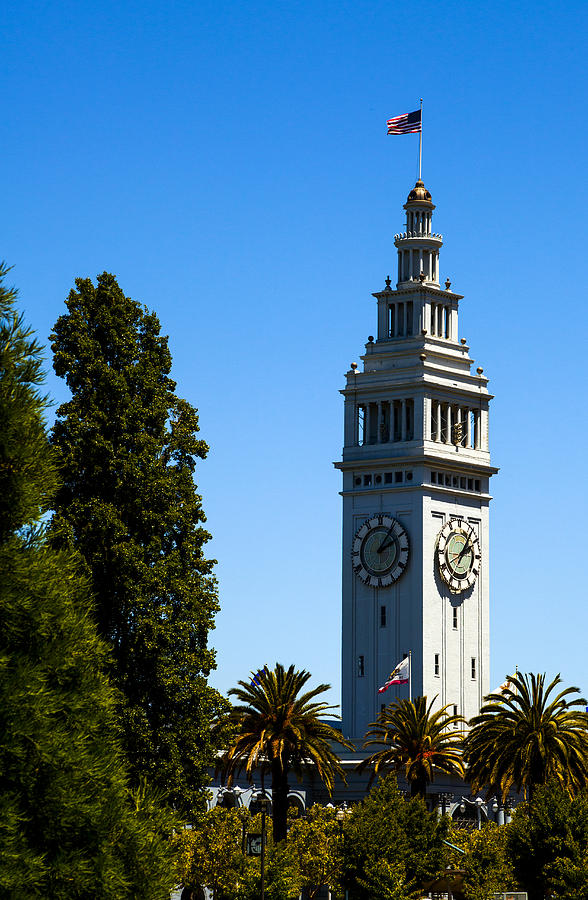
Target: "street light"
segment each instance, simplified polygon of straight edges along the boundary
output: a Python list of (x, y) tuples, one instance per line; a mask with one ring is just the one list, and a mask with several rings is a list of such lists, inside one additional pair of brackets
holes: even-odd
[(466, 810), (466, 804), (476, 807), (477, 819), (477, 827), (479, 831), (481, 828), (481, 810), (485, 805), (483, 799), (480, 797), (475, 798), (474, 800), (470, 800), (465, 797), (461, 797), (460, 810), (464, 814)]
[(264, 900), (265, 896), (265, 851), (266, 829), (266, 813), (271, 801), (270, 796), (269, 798), (263, 789), (262, 793), (257, 795), (256, 799), (261, 809), (262, 821), (261, 855), (261, 900)]
[[(346, 802), (345, 801), (336, 808), (336, 819), (339, 825), (340, 833), (340, 839), (342, 843), (342, 849), (344, 852), (345, 844), (345, 838), (343, 828), (344, 821), (349, 812), (351, 811)], [(348, 890), (345, 884), (345, 900), (348, 900)]]
[(241, 820), (242, 826), (242, 855), (245, 856), (246, 850), (246, 827), (249, 816), (249, 810), (243, 806), (239, 808), (239, 816)]
[(441, 807), (441, 814), (442, 816), (446, 815), (449, 805), (453, 802), (454, 798), (454, 794), (450, 792), (440, 792), (437, 796), (438, 805)]

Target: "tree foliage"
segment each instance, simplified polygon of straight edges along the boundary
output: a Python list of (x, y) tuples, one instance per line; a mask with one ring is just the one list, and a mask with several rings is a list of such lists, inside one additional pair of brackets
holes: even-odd
[(558, 674), (546, 687), (544, 675), (516, 673), (502, 692), (488, 695), (480, 713), (471, 720), (472, 727), (464, 742), (464, 758), (467, 764), (466, 778), (470, 781), (474, 792), (486, 787), (489, 796), (498, 792), (505, 800), (513, 784), (518, 792), (524, 789), (531, 797), (536, 786), (545, 784), (552, 779), (572, 795), (588, 785), (588, 716), (584, 710), (587, 701), (582, 697), (568, 699), (569, 695), (580, 693), (577, 687), (569, 687), (553, 695), (561, 680)]
[(461, 746), (462, 730), (452, 730), (465, 722), (461, 716), (448, 714), (448, 705), (432, 713), (436, 697), (427, 705), (427, 697), (418, 697), (414, 700), (398, 699), (383, 709), (375, 722), (370, 724), (364, 746), (384, 745), (384, 749), (366, 758), (357, 768), (362, 770), (369, 766), (373, 767), (372, 779), (381, 772), (390, 771), (403, 774), (410, 786), (412, 796), (424, 797), (428, 783), (433, 781), (436, 770), (450, 776), (463, 777), (464, 769), (461, 757)]
[(126, 297), (111, 274), (99, 275), (96, 286), (88, 279), (78, 279), (67, 300), (68, 312), (58, 319), (52, 335), (55, 372), (66, 380), (72, 399), (59, 407), (51, 439), (60, 456), (63, 483), (57, 495), (53, 523), (57, 544), (76, 548), (85, 560), (95, 595), (94, 613), (99, 631), (112, 649), (112, 675), (124, 698), (122, 713), (125, 745), (135, 783), (143, 776), (165, 793), (177, 808), (191, 809), (203, 801), (201, 790), (214, 751), (208, 724), (224, 708), (222, 698), (208, 686), (206, 679), (215, 662), (207, 639), (218, 606), (216, 584), (203, 550), (209, 535), (202, 526), (205, 516), (192, 478), (197, 459), (205, 458), (208, 447), (198, 436), (198, 417), (191, 405), (176, 396), (167, 338), (161, 335), (157, 317)]
[(463, 870), (463, 881), (466, 900), (486, 900), (494, 894), (516, 889), (516, 877), (508, 855), (507, 840), (508, 826), (498, 826), (493, 823), (487, 823), (482, 828), (471, 831), (464, 829), (453, 829), (448, 840), (465, 851), (463, 855), (452, 850), (448, 850), (448, 857), (451, 864), (456, 868)]
[(179, 859), (179, 873), (182, 883), (193, 890), (208, 889), (214, 898), (225, 895), (235, 896), (244, 877), (246, 862), (242, 845), (242, 823), (237, 810), (217, 807), (209, 811), (195, 813), (189, 827), (179, 834), (176, 843)]
[(528, 892), (529, 900), (540, 900), (550, 896), (572, 900), (586, 900), (588, 896), (588, 798), (584, 793), (573, 799), (562, 790), (559, 781), (555, 780), (544, 786), (537, 787), (532, 803), (521, 804), (516, 810), (513, 820), (508, 827), (507, 846), (514, 870), (521, 887)]
[(428, 812), (424, 803), (419, 797), (406, 801), (400, 793), (394, 775), (389, 775), (376, 786), (361, 803), (353, 807), (344, 824), (344, 877), (346, 886), (357, 900), (368, 900), (379, 896), (385, 881), (395, 893), (389, 895), (389, 900), (405, 900), (425, 883), (432, 881), (443, 869), (446, 855), (444, 842), (449, 826), (447, 819)]
[(300, 779), (304, 771), (319, 776), (331, 794), (336, 776), (343, 778), (343, 771), (332, 743), (352, 747), (336, 729), (320, 718), (332, 710), (326, 703), (314, 701), (317, 696), (329, 689), (329, 685), (321, 684), (310, 690), (302, 691), (311, 676), (306, 670), (296, 670), (292, 664), (287, 670), (277, 662), (272, 672), (266, 667), (255, 675), (251, 682), (239, 681), (239, 686), (229, 691), (240, 703), (232, 708), (228, 719), (237, 727), (237, 736), (224, 754), (222, 766), (231, 783), (234, 775), (244, 769), (250, 781), (256, 768), (261, 770), (262, 780), (267, 771), (271, 774), (273, 828), (276, 842), (285, 840), (287, 831), (288, 789), (288, 776), (291, 771)]
[(341, 884), (343, 855), (342, 857), (343, 837), (342, 830), (336, 817), (336, 810), (332, 807), (313, 805), (304, 816), (295, 820), (289, 828), (287, 846), (290, 855), (297, 868), (300, 886), (309, 900), (313, 900), (323, 888), (328, 888), (335, 893)]
[[(38, 390), (43, 378), (40, 346), (15, 309), (16, 293), (0, 284), (0, 896), (15, 900), (24, 896), (55, 900), (115, 900), (160, 898), (172, 886), (174, 875), (169, 849), (170, 816), (144, 791), (129, 793), (124, 759), (117, 738), (114, 691), (103, 674), (107, 653), (87, 612), (92, 601), (76, 555), (47, 546), (42, 522), (57, 483), (54, 455), (45, 431), (46, 402)], [(0, 282), (7, 270), (0, 267)]]
[[(243, 832), (258, 835), (262, 833), (261, 815), (246, 815), (245, 820), (240, 817), (244, 810), (216, 808), (197, 815), (191, 827), (181, 832), (177, 839), (182, 884), (201, 897), (203, 889), (207, 889), (215, 900), (224, 897), (229, 897), (235, 900), (259, 900), (261, 884), (261, 862), (259, 856), (248, 856), (243, 853)], [(271, 820), (267, 819), (266, 826), (265, 895), (269, 900), (287, 900), (300, 894), (301, 879), (298, 862), (285, 844), (274, 845)]]

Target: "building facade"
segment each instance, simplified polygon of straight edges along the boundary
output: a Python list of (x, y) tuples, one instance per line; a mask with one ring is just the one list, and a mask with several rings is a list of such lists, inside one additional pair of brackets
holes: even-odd
[(394, 237), (398, 260), (396, 288), (387, 277), (384, 289), (373, 294), (377, 304), (377, 337), (369, 336), (360, 369), (352, 363), (344, 389), (344, 447), (341, 461), (335, 463), (343, 475), (342, 604), (342, 700), (343, 734), (359, 742), (383, 705), (398, 696), (408, 696), (409, 685), (392, 686), (385, 694), (377, 693), (397, 664), (410, 654), (411, 696), (424, 695), (469, 719), (478, 712), (484, 695), (489, 692), (489, 481), (496, 470), (490, 463), (488, 381), (480, 367), (474, 371), (466, 342), (459, 334), (459, 295), (439, 282), (439, 255), (443, 240), (432, 228), (434, 204), (421, 179), (407, 198), (405, 230)]

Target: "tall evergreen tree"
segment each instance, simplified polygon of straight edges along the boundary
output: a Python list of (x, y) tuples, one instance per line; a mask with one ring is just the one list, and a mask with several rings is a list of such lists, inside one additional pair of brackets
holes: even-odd
[(58, 492), (53, 523), (57, 536), (82, 553), (90, 574), (96, 599), (96, 621), (113, 654), (113, 676), (124, 697), (122, 713), (126, 748), (135, 780), (143, 776), (165, 791), (175, 807), (190, 809), (202, 802), (202, 789), (214, 751), (209, 724), (224, 708), (225, 700), (206, 683), (215, 655), (208, 645), (208, 634), (218, 607), (216, 583), (202, 549), (210, 536), (201, 525), (205, 518), (193, 479), (196, 460), (206, 457), (207, 445), (197, 437), (199, 419), (193, 406), (176, 396), (167, 338), (161, 335), (157, 316), (123, 294), (114, 276), (103, 272), (95, 285), (88, 279), (78, 279), (67, 301), (68, 312), (58, 319), (52, 335), (55, 372), (67, 381), (72, 397), (58, 409), (52, 440), (60, 455), (63, 484)]
[(91, 604), (88, 587), (74, 554), (47, 546), (42, 522), (57, 482), (54, 455), (44, 428), (45, 401), (38, 390), (42, 379), (40, 346), (15, 309), (15, 291), (4, 288), (5, 267), (0, 265), (0, 896), (13, 900), (28, 897), (49, 900), (117, 900), (164, 897), (174, 877), (168, 850), (172, 822), (164, 808), (158, 809), (142, 790), (133, 796), (128, 789), (124, 759), (117, 737), (115, 694), (104, 673), (106, 649), (86, 611)]

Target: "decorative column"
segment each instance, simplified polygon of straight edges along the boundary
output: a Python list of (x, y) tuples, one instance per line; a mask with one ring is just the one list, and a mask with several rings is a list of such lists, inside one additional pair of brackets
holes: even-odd
[(466, 446), (471, 449), (472, 446), (472, 439), (471, 418), (470, 409), (466, 407), (467, 425), (467, 437)]
[(371, 444), (371, 404), (367, 401), (365, 406), (364, 427), (364, 444)]
[(434, 401), (437, 405), (437, 431), (435, 439), (439, 443), (441, 440), (441, 414), (442, 416), (441, 401)]
[(479, 450), (480, 448), (480, 435), (481, 417), (481, 413), (479, 409), (475, 409), (474, 430), (474, 449)]
[(449, 317), (449, 338), (455, 341), (457, 336), (456, 334), (455, 319), (455, 311), (450, 308)]
[(452, 407), (449, 402), (447, 405), (447, 424), (446, 443), (449, 444), (452, 442)]

